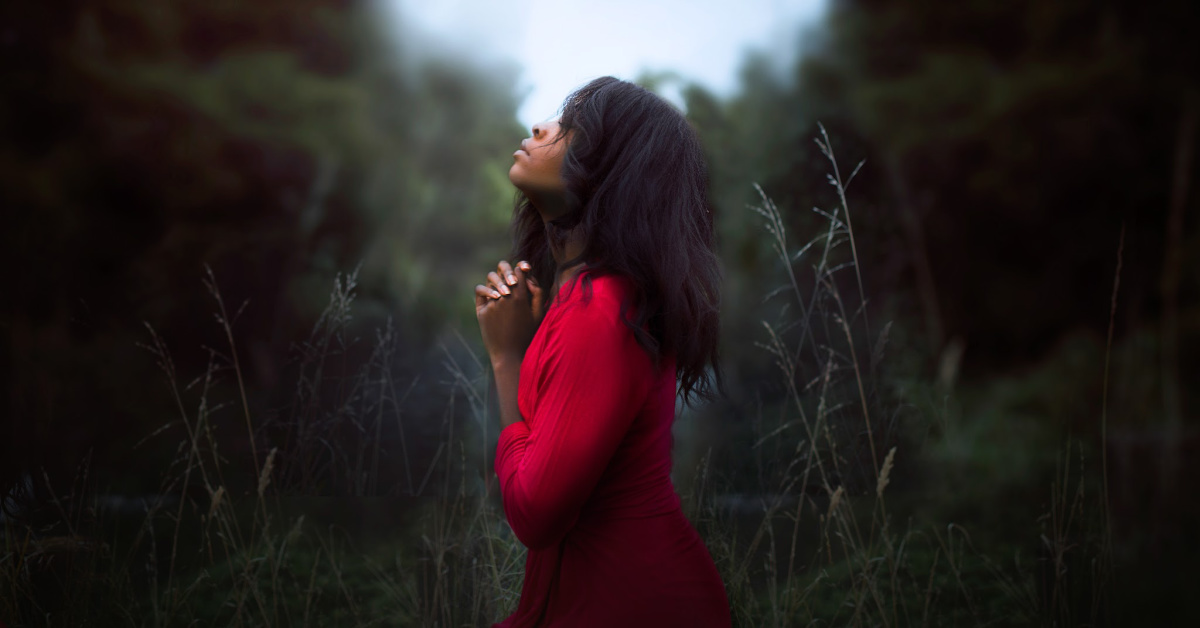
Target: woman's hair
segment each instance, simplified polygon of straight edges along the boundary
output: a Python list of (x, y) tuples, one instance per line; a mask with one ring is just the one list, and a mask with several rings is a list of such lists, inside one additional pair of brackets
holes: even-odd
[[(691, 125), (676, 108), (646, 89), (610, 76), (593, 80), (567, 97), (562, 107), (559, 139), (572, 135), (561, 166), (569, 211), (546, 224), (525, 195), (518, 193), (513, 222), (516, 259), (530, 260), (535, 281), (548, 288), (561, 268), (585, 261), (584, 289), (588, 291), (591, 275), (616, 274), (629, 278), (634, 286), (633, 302), (622, 304), (621, 315), (637, 340), (659, 366), (664, 356), (674, 354), (681, 395), (686, 405), (692, 396), (710, 398), (723, 389), (718, 352), (721, 269), (715, 252), (713, 217), (708, 197), (708, 175), (701, 145)], [(585, 245), (580, 256), (557, 267), (550, 249), (560, 250), (569, 233), (577, 234)]]

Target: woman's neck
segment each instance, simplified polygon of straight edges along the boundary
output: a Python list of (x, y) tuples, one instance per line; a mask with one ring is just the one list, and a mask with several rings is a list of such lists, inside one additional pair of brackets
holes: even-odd
[(584, 247), (582, 240), (574, 230), (568, 236), (561, 250), (551, 247), (551, 253), (558, 269), (551, 295), (557, 294), (559, 288), (575, 277), (584, 265), (584, 261), (577, 261), (566, 267), (561, 266), (565, 263), (575, 260), (583, 253)]
[[(582, 267), (583, 262), (576, 262), (564, 269), (563, 264), (577, 259), (584, 251), (584, 242), (577, 230), (570, 230), (561, 248), (550, 246), (552, 256), (558, 268), (551, 294), (556, 294), (559, 287), (570, 281)], [(542, 218), (546, 229), (550, 229), (549, 222), (563, 215), (568, 211), (565, 199), (557, 196), (526, 194)]]

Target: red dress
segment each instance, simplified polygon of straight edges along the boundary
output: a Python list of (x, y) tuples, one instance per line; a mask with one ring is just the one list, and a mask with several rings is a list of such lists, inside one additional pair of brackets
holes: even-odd
[(593, 276), (588, 293), (581, 270), (547, 312), (524, 357), (519, 377), (518, 406), (524, 419), (501, 430), (495, 461), (506, 517), (517, 538), (529, 549), (518, 610), (492, 628), (620, 626), (624, 628), (647, 626), (729, 627), (732, 623), (724, 585), (704, 542), (684, 515), (670, 477), (676, 378), (675, 360), (667, 358), (660, 374), (620, 317), (621, 303), (632, 287), (627, 279), (613, 275)]

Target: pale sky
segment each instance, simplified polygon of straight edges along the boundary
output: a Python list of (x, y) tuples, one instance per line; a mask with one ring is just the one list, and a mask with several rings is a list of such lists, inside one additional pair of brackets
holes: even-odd
[[(552, 0), (513, 0), (506, 2), (479, 0), (384, 0), (386, 5), (437, 39), (441, 46), (481, 61), (511, 60), (522, 68), (518, 86), (528, 92), (517, 114), (526, 127), (553, 116), (569, 92), (597, 76), (610, 75), (633, 81), (642, 70), (677, 72), (683, 79), (698, 82), (720, 95), (729, 95), (736, 87), (743, 54), (748, 48), (766, 52), (784, 68), (792, 59), (802, 23), (814, 21), (824, 9), (825, 0)], [(678, 95), (666, 89), (666, 96), (680, 106)]]

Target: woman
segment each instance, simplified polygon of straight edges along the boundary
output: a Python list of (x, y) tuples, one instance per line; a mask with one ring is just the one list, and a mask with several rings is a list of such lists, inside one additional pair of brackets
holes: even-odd
[(685, 517), (670, 478), (672, 436), (677, 380), (684, 403), (721, 387), (717, 356), (720, 269), (714, 252), (712, 215), (707, 200), (707, 174), (699, 141), (685, 118), (661, 98), (631, 83), (604, 76), (567, 97), (559, 121), (538, 124), (516, 152), (508, 176), (520, 193), (514, 219), (517, 265), (502, 261), (475, 290), (478, 321), (496, 379), (501, 428), (495, 463), (507, 520), (520, 541), (529, 548), (518, 610), (495, 626), (730, 626), (728, 602), (720, 576), (701, 538)]

